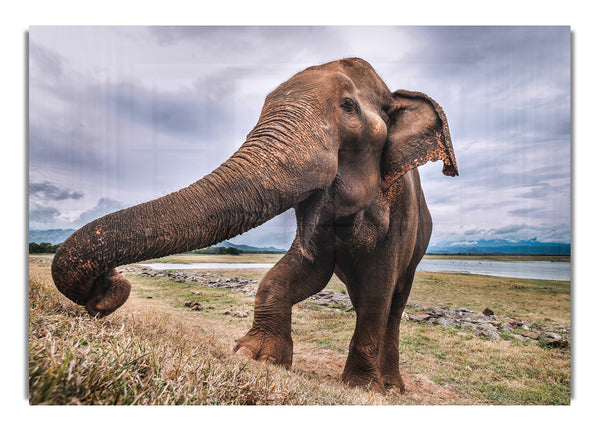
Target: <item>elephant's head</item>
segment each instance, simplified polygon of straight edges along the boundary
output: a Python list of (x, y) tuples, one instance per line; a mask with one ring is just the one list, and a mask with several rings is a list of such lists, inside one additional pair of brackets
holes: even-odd
[(424, 94), (405, 91), (391, 92), (367, 62), (357, 58), (341, 60), (306, 69), (279, 86), (267, 97), (258, 122), (238, 151), (214, 171), (190, 186), (164, 197), (104, 216), (81, 228), (65, 241), (56, 253), (52, 266), (53, 278), (58, 289), (76, 303), (84, 305), (91, 314), (107, 315), (126, 301), (130, 288), (127, 280), (114, 270), (116, 266), (208, 246), (247, 231), (291, 207), (296, 207), (301, 244), (308, 249), (314, 227), (321, 222), (352, 215), (369, 206), (383, 187), (389, 187), (398, 176), (431, 160), (443, 160), (445, 175), (458, 175), (445, 116), (440, 106)]

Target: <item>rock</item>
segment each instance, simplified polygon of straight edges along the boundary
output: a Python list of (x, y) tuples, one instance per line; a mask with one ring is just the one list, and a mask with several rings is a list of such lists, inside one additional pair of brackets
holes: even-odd
[(526, 341), (528, 340), (524, 337), (518, 334), (511, 333), (510, 336), (515, 339), (521, 341)]
[(442, 317), (441, 316), (438, 320), (438, 324), (441, 326), (449, 328), (452, 328), (458, 325), (458, 323), (454, 320)]
[(415, 314), (409, 315), (409, 320), (415, 321), (418, 322), (423, 322), (430, 319), (432, 317), (428, 314), (424, 313), (419, 313)]
[(544, 343), (548, 346), (553, 347), (567, 347), (569, 344), (568, 340), (567, 340), (561, 336), (553, 332), (547, 332), (545, 335), (547, 336), (546, 343)]
[(191, 302), (186, 302), (184, 305), (191, 308), (192, 310), (197, 311), (203, 310), (203, 305), (195, 301), (189, 301)]
[(471, 319), (481, 323), (482, 322), (489, 322), (490, 318), (482, 313), (471, 314)]
[(514, 329), (512, 325), (510, 323), (506, 322), (502, 322), (499, 327), (499, 330), (502, 332), (512, 332)]
[(518, 322), (520, 327), (525, 330), (529, 330), (534, 324), (534, 322), (526, 321), (520, 321)]
[(437, 307), (430, 307), (428, 311), (429, 313), (438, 317), (441, 317), (445, 315), (448, 310), (446, 309), (441, 308)]
[(240, 318), (246, 318), (248, 317), (248, 313), (240, 311), (238, 311), (233, 314), (233, 317)]
[(230, 315), (231, 313), (231, 311), (229, 310), (225, 310), (223, 313), (223, 315)]
[(331, 305), (342, 305), (351, 306), (351, 302), (349, 296), (345, 293), (339, 293), (328, 290), (324, 290), (308, 298), (309, 301), (318, 305), (328, 306)]
[(492, 324), (488, 323), (481, 323), (479, 326), (481, 329), (489, 331), (496, 331), (495, 327)]
[(500, 340), (501, 338), (501, 337), (496, 330), (488, 330), (487, 333), (488, 337), (494, 340)]
[(485, 308), (485, 311), (484, 309), (483, 314), (486, 316), (490, 316), (494, 315), (494, 313), (491, 309), (487, 308)]
[(539, 337), (539, 333), (532, 332), (530, 331), (525, 331), (521, 332), (521, 334), (522, 336), (534, 339), (538, 339)]
[(492, 329), (476, 329), (474, 334), (481, 337), (485, 337), (490, 338), (496, 340), (500, 340), (501, 338), (500, 336), (495, 329), (491, 328)]
[(464, 330), (471, 329), (471, 330), (475, 328), (476, 326), (475, 324), (468, 322), (461, 322), (460, 324), (460, 328)]

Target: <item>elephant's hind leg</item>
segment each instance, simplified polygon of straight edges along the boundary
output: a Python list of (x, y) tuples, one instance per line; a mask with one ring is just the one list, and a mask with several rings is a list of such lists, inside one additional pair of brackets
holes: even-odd
[(342, 376), (342, 381), (352, 387), (360, 386), (369, 388), (381, 393), (386, 393), (378, 362), (379, 351), (382, 345), (383, 334), (386, 324), (385, 310), (389, 307), (384, 297), (375, 295), (365, 298), (367, 289), (363, 289), (362, 295), (356, 300), (352, 300), (357, 318), (355, 331), (350, 343), (348, 356)]
[(291, 336), (291, 309), (294, 304), (322, 290), (332, 276), (333, 270), (333, 256), (326, 256), (316, 255), (313, 261), (308, 260), (302, 255), (295, 241), (288, 252), (265, 276), (260, 284), (256, 295), (253, 326), (247, 334), (236, 341), (234, 349), (238, 355), (290, 367), (292, 363), (293, 351), (293, 344)]
[(414, 270), (408, 273), (404, 279), (399, 281), (396, 289), (394, 293), (381, 349), (379, 353), (378, 362), (380, 371), (384, 384), (405, 393), (405, 385), (399, 371), (399, 327), (401, 318), (411, 289), (414, 276)]
[(403, 393), (405, 390), (405, 386), (399, 371), (399, 327), (402, 315), (412, 288), (416, 269), (418, 265), (425, 253), (431, 234), (432, 224), (430, 215), (425, 203), (422, 194), (421, 197), (419, 223), (414, 251), (409, 265), (397, 281), (393, 296), (382, 346), (378, 360), (383, 380), (386, 385), (397, 388)]

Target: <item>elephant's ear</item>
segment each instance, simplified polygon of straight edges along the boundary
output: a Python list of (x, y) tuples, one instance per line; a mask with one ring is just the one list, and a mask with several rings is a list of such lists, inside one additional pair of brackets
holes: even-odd
[(389, 121), (388, 126), (388, 138), (382, 160), (382, 175), (384, 187), (389, 187), (399, 176), (403, 175), (409, 170), (424, 164), (429, 161), (441, 160), (444, 162), (443, 171), (445, 175), (454, 176), (458, 175), (458, 171), (445, 113), (439, 105), (428, 96), (422, 93), (403, 90), (398, 90), (392, 94), (392, 103), (388, 110)]

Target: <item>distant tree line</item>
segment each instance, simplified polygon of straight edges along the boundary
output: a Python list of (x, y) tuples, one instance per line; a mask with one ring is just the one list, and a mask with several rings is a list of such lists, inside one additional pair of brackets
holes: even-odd
[(221, 255), (225, 254), (234, 255), (240, 255), (242, 252), (242, 250), (232, 247), (216, 247), (212, 246), (214, 247), (209, 247), (201, 249), (193, 250), (185, 253), (188, 254), (202, 254)]
[(34, 242), (30, 242), (29, 245), (29, 253), (31, 254), (48, 253), (55, 253), (58, 248), (61, 245), (59, 244), (54, 245), (46, 242), (42, 242), (39, 244)]
[(212, 246), (206, 248), (194, 250), (185, 253), (188, 254), (202, 254), (221, 255), (226, 254), (230, 255), (251, 254), (279, 254), (283, 253), (279, 251), (259, 250), (244, 250), (233, 247), (216, 246)]

